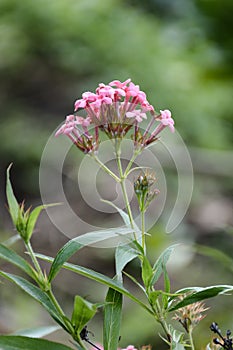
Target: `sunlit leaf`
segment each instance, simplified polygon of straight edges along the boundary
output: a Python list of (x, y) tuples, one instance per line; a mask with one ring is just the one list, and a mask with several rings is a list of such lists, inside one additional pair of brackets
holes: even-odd
[(121, 318), (122, 310), (122, 295), (120, 292), (110, 288), (108, 291), (106, 298), (106, 303), (104, 309), (104, 331), (103, 335), (104, 349), (107, 350), (117, 350), (118, 346), (120, 331)]

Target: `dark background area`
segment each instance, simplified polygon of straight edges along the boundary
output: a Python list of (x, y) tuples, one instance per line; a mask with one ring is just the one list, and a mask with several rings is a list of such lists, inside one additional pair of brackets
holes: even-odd
[[(232, 269), (211, 258), (193, 252), (191, 247), (194, 242), (217, 248), (232, 257), (233, 248), (232, 231), (232, 177), (233, 69), (233, 23), (232, 18), (233, 4), (232, 0), (149, 0), (145, 1), (135, 0), (53, 0), (49, 1), (39, 0), (0, 0), (0, 143), (0, 225), (1, 241), (8, 239), (13, 233), (6, 206), (5, 191), (5, 172), (8, 165), (13, 161), (12, 180), (17, 198), (21, 201), (25, 199), (28, 204), (37, 205), (41, 203), (39, 187), (39, 171), (41, 155), (48, 139), (67, 114), (73, 112), (73, 103), (85, 91), (93, 91), (100, 82), (107, 83), (113, 79), (125, 80), (129, 77), (147, 93), (148, 99), (157, 110), (170, 108), (176, 121), (176, 128), (184, 140), (192, 158), (195, 180), (191, 205), (183, 221), (172, 235), (165, 235), (164, 230), (166, 216), (151, 230), (149, 240), (149, 254), (153, 260), (168, 245), (178, 241), (187, 243), (189, 249), (185, 250), (181, 259), (175, 254), (170, 269), (173, 290), (190, 285), (229, 284), (233, 282)], [(20, 328), (27, 328), (52, 323), (48, 316), (27, 296), (6, 281), (2, 281), (0, 292), (0, 322), (1, 332), (12, 332)], [(154, 348), (162, 347), (156, 326), (145, 313), (126, 299), (123, 318), (121, 346), (131, 343), (136, 345), (153, 344)], [(55, 281), (57, 297), (65, 304), (67, 312), (71, 312), (74, 294), (80, 294), (94, 301), (103, 300), (106, 288), (63, 271)], [(232, 297), (223, 296), (206, 303), (210, 308), (208, 315), (200, 324), (196, 340), (198, 349), (210, 341), (209, 324), (215, 320), (224, 329), (232, 328)], [(39, 220), (38, 231), (31, 240), (36, 250), (52, 256), (68, 239), (56, 229), (44, 212)], [(112, 276), (114, 272), (113, 251), (87, 248), (74, 257), (74, 261)], [(99, 313), (91, 324), (96, 339), (101, 339), (103, 314)], [(168, 166), (165, 171), (172, 188), (177, 176)], [(50, 337), (62, 341), (67, 341), (59, 331)], [(82, 157), (77, 150), (71, 161), (80, 161)], [(137, 274), (137, 265), (131, 264), (127, 269)], [(15, 246), (18, 251), (23, 253), (24, 247), (20, 243)], [(13, 271), (8, 264), (1, 262), (1, 267)], [(77, 203), (81, 199), (77, 193)]]

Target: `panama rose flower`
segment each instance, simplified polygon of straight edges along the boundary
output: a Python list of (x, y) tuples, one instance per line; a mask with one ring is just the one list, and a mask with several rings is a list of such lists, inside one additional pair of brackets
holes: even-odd
[[(130, 345), (126, 348), (118, 348), (118, 350), (139, 350), (132, 345)], [(98, 344), (99, 345), (97, 345), (100, 350), (104, 350), (103, 346), (102, 346)], [(92, 350), (93, 350), (97, 349), (93, 347)]]
[[(67, 116), (65, 122), (55, 134), (56, 136), (63, 134), (67, 135), (78, 148), (85, 153), (89, 153), (97, 151), (99, 144), (99, 131), (103, 132), (111, 139), (122, 139), (131, 129), (132, 133), (131, 137), (134, 141), (135, 147), (142, 148), (157, 140), (159, 134), (165, 127), (169, 127), (172, 132), (174, 131), (174, 121), (169, 110), (160, 111), (160, 114), (156, 114), (154, 108), (147, 100), (146, 94), (140, 90), (139, 85), (135, 85), (129, 78), (125, 81), (114, 80), (107, 85), (100, 83), (95, 92), (86, 91), (82, 94), (82, 98), (75, 101), (74, 108), (75, 114)], [(140, 130), (140, 124), (147, 119), (147, 114), (152, 115), (144, 134)], [(81, 110), (85, 110), (86, 114), (85, 118), (76, 115)], [(159, 122), (156, 127), (153, 125)]]

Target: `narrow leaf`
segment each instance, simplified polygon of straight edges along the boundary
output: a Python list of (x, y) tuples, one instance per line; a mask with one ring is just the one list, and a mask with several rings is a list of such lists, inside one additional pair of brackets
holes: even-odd
[(33, 210), (30, 214), (28, 219), (26, 231), (27, 231), (27, 239), (29, 240), (33, 232), (35, 225), (37, 221), (38, 217), (42, 210), (52, 206), (60, 205), (60, 203), (53, 203), (55, 204), (41, 205), (39, 206), (33, 209)]
[(107, 350), (117, 350), (118, 346), (120, 331), (121, 318), (122, 310), (122, 294), (115, 290), (111, 288), (108, 291), (106, 298), (106, 304), (104, 308), (104, 330), (103, 337), (104, 349)]
[(125, 224), (126, 225), (130, 226), (131, 223), (129, 218), (128, 214), (121, 209), (117, 207), (114, 203), (110, 202), (111, 201), (101, 199), (101, 201), (110, 205), (116, 209), (121, 216)]
[(7, 200), (11, 217), (14, 224), (16, 224), (18, 215), (19, 207), (19, 205), (14, 194), (10, 179), (10, 170), (12, 165), (11, 163), (7, 169), (7, 175), (6, 190)]
[(178, 244), (175, 244), (169, 247), (164, 250), (156, 261), (153, 267), (153, 275), (151, 281), (151, 286), (153, 286), (158, 280), (163, 272), (163, 266), (167, 266), (166, 265), (171, 255), (175, 248), (176, 246), (177, 248)]
[(88, 322), (91, 318), (92, 319), (95, 314), (97, 310), (96, 304), (92, 304), (84, 299), (80, 296), (76, 295), (78, 296), (75, 296), (74, 307), (72, 317), (72, 323), (78, 335), (79, 335), (81, 331)]
[(48, 335), (60, 329), (60, 327), (56, 325), (52, 325), (54, 326), (49, 326), (33, 328), (29, 329), (23, 329), (15, 332), (11, 335), (18, 335), (25, 336), (33, 338), (40, 338)]
[(33, 278), (34, 278), (34, 273), (32, 268), (30, 264), (20, 256), (12, 250), (11, 250), (4, 245), (2, 244), (0, 244), (0, 258), (5, 260), (20, 268), (22, 270), (27, 274)]
[(120, 245), (116, 248), (115, 255), (116, 273), (117, 277), (120, 281), (122, 278), (122, 271), (127, 264), (131, 261), (138, 256), (138, 252), (130, 245), (128, 244), (124, 244), (126, 245)]
[(151, 283), (150, 283), (152, 276), (152, 268), (150, 263), (148, 259), (144, 254), (142, 258), (143, 259), (142, 264), (142, 279), (147, 290)]
[(40, 349), (47, 350), (72, 350), (71, 348), (59, 343), (54, 342), (43, 339), (38, 339), (22, 336), (0, 336), (0, 349), (9, 350), (42, 350)]
[(106, 240), (131, 234), (136, 231), (131, 228), (125, 227), (120, 227), (114, 228), (109, 229), (90, 232), (83, 235), (77, 237), (69, 241), (60, 249), (55, 258), (52, 265), (49, 273), (48, 280), (51, 281), (57, 274), (64, 263), (75, 253), (80, 249), (85, 246), (101, 242)]
[(217, 286), (212, 286), (204, 288), (199, 287), (195, 287), (182, 289), (176, 292), (178, 294), (190, 292), (194, 292), (183, 299), (175, 305), (169, 308), (169, 311), (174, 311), (178, 309), (193, 303), (199, 302), (205, 299), (211, 298), (221, 294), (225, 294), (228, 293), (233, 292), (233, 286), (229, 285), (215, 285)]
[[(78, 274), (86, 277), (90, 279), (105, 285), (109, 287), (118, 291), (132, 300), (138, 304), (146, 310), (151, 314), (153, 314), (153, 313), (147, 305), (137, 298), (126, 289), (125, 289), (119, 281), (116, 281), (100, 273), (84, 267), (77, 265), (69, 263), (64, 263), (62, 267)], [(36, 258), (37, 257), (51, 263), (52, 261), (53, 263), (53, 258), (40, 254), (36, 254)]]
[(12, 274), (1, 271), (0, 270), (0, 275), (6, 278), (17, 285), (28, 294), (41, 304), (50, 314), (57, 322), (62, 325), (65, 330), (67, 328), (66, 327), (61, 317), (58, 313), (56, 309), (49, 298), (46, 293), (41, 290), (36, 286), (29, 282), (23, 278)]

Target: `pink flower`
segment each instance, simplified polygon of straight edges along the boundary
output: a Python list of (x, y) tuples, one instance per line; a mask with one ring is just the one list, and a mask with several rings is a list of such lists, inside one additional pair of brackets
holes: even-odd
[(127, 85), (131, 82), (131, 79), (127, 79), (127, 80), (123, 82), (123, 83), (118, 80), (115, 80), (109, 83), (110, 86), (116, 86), (116, 87), (121, 89), (125, 89)]
[(127, 118), (135, 118), (136, 121), (140, 123), (140, 121), (141, 123), (143, 119), (147, 119), (146, 113), (145, 113), (140, 110), (134, 110), (130, 112), (127, 112), (126, 114)]
[[(65, 123), (59, 129), (56, 133), (56, 136), (63, 134), (67, 135), (83, 152), (88, 153), (94, 151), (98, 148), (99, 140), (99, 130), (105, 133), (111, 139), (123, 138), (127, 133), (131, 131), (131, 136), (135, 143), (135, 146), (143, 148), (157, 139), (157, 136), (167, 125), (173, 133), (174, 131), (174, 121), (169, 110), (161, 110), (159, 115), (155, 114), (154, 108), (147, 100), (146, 94), (140, 90), (139, 85), (135, 85), (129, 78), (123, 82), (118, 80), (114, 80), (108, 84), (101, 83), (96, 89), (95, 93), (89, 91), (82, 93), (82, 98), (75, 101), (74, 110), (84, 109), (86, 113), (86, 118), (73, 115), (67, 116)], [(138, 125), (145, 119), (147, 119), (147, 112), (150, 112), (152, 118), (149, 122), (145, 132), (143, 134)], [(155, 126), (154, 131), (150, 131), (156, 122), (159, 122), (159, 125)]]
[(160, 115), (155, 119), (158, 120), (165, 126), (168, 126), (173, 133), (174, 131), (174, 121), (172, 117), (171, 118), (171, 114), (170, 110), (166, 110), (168, 109), (164, 110), (160, 110)]

